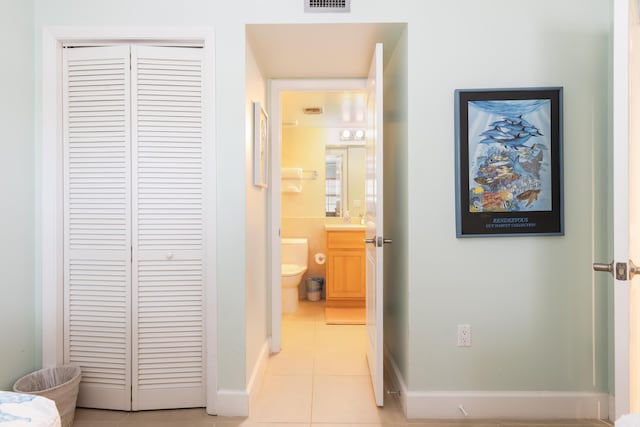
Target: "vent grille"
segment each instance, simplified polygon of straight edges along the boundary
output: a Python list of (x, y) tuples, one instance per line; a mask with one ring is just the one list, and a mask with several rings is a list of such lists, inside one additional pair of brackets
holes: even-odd
[(351, 0), (304, 0), (305, 13), (332, 12), (341, 12), (343, 13), (350, 12), (351, 6)]
[(303, 109), (303, 113), (307, 115), (315, 115), (322, 114), (323, 112), (323, 108), (321, 107), (304, 107)]

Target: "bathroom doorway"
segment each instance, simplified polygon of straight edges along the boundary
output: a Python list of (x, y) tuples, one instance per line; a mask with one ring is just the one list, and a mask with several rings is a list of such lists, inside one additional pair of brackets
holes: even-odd
[[(273, 167), (271, 201), (273, 210), (272, 227), (278, 227), (278, 237), (300, 238), (300, 233), (308, 233), (310, 228), (316, 228), (317, 234), (313, 240), (328, 253), (325, 323), (332, 323), (334, 333), (337, 324), (352, 323), (361, 311), (361, 319), (357, 323), (365, 325), (359, 332), (363, 335), (364, 370), (368, 372), (377, 406), (383, 406), (383, 243), (392, 243), (383, 234), (383, 81), (383, 44), (377, 43), (373, 51), (367, 79), (354, 82), (364, 89), (347, 90), (343, 87), (319, 93), (288, 93), (287, 86), (297, 87), (302, 85), (297, 80), (271, 84), (271, 111), (279, 115), (272, 129), (272, 163), (283, 163)], [(295, 282), (284, 276), (285, 267), (290, 270), (292, 261), (308, 258), (308, 254), (289, 257), (292, 253), (289, 245), (280, 252), (282, 239), (276, 238), (271, 241), (272, 272), (277, 273), (279, 280), (272, 281), (272, 343), (281, 344), (282, 330), (281, 310), (285, 300), (279, 294), (285, 293), (287, 311), (295, 311), (296, 301), (291, 299), (291, 287)], [(304, 162), (313, 161), (319, 162), (306, 167), (313, 168), (315, 164), (324, 174), (323, 182), (316, 186), (320, 191), (309, 191), (311, 205), (318, 204), (317, 227), (303, 226), (298, 230), (283, 230), (285, 222), (284, 212), (298, 211), (306, 205), (297, 197), (289, 201), (284, 192), (301, 196), (304, 173), (311, 173), (311, 180), (317, 180), (318, 170), (300, 168), (280, 169), (284, 164), (294, 161)], [(318, 116), (325, 110), (337, 110), (335, 122), (340, 126), (332, 131), (327, 128), (319, 128), (319, 135), (309, 135), (305, 132), (298, 138), (291, 138), (282, 126), (284, 114), (296, 114), (298, 109)], [(354, 163), (353, 172), (360, 168), (360, 179), (354, 179), (353, 191), (348, 191), (349, 185), (342, 185), (344, 172), (336, 170), (342, 156), (334, 153), (327, 156), (327, 145), (347, 149), (345, 156), (348, 162), (348, 148), (364, 148), (361, 161)], [(302, 104), (296, 108), (284, 108), (288, 99), (293, 105), (295, 100), (323, 99), (327, 106)], [(360, 221), (353, 224), (347, 208), (360, 208)], [(314, 150), (307, 147), (313, 140), (319, 148), (320, 156), (313, 155)], [(305, 120), (303, 116), (284, 119), (294, 124)], [(317, 252), (313, 260), (320, 264), (325, 255)], [(293, 161), (288, 151), (301, 153)], [(350, 201), (349, 194), (357, 194), (359, 199)], [(282, 205), (276, 204), (275, 199), (281, 199)], [(326, 82), (329, 86), (335, 84), (332, 80)], [(334, 98), (337, 102), (325, 102)], [(341, 196), (344, 189), (347, 197)], [(294, 178), (294, 182), (284, 180)], [(272, 352), (280, 351), (272, 347)], [(328, 213), (332, 220), (326, 218)]]
[[(275, 267), (281, 265), (279, 237), (306, 237), (310, 245), (306, 277), (326, 277), (323, 263), (326, 258), (325, 221), (342, 222), (347, 210), (358, 219), (360, 213), (364, 214), (364, 170), (357, 171), (360, 178), (349, 180), (349, 163), (355, 173), (359, 166), (364, 169), (364, 141), (356, 140), (355, 133), (366, 128), (366, 111), (360, 114), (361, 107), (366, 109), (365, 99), (366, 79), (284, 79), (271, 82), (272, 160), (271, 226), (278, 235), (272, 237), (272, 265), (272, 329), (271, 352), (279, 352), (281, 345), (281, 318), (280, 269)], [(301, 170), (300, 187), (286, 188), (289, 181), (277, 179), (285, 168)], [(304, 278), (299, 287), (301, 300), (305, 298)], [(340, 177), (339, 181), (331, 179), (333, 167), (340, 163), (340, 171), (333, 170), (333, 177)], [(316, 111), (305, 115), (304, 108)], [(327, 181), (327, 167), (330, 171)]]
[[(366, 286), (365, 215), (366, 152), (365, 135), (371, 136), (367, 114), (367, 79), (318, 80), (274, 80), (271, 84), (272, 156), (281, 162), (271, 170), (282, 179), (272, 179), (272, 199), (279, 196), (281, 203), (271, 202), (280, 208), (279, 222), (273, 221), (271, 225), (279, 227), (280, 241), (304, 238), (308, 241), (307, 271), (299, 287), (297, 308), (292, 313), (288, 289), (280, 286), (289, 281), (279, 277), (272, 282), (272, 343), (279, 341), (278, 354), (271, 357), (269, 373), (277, 372), (283, 375), (303, 374), (312, 376), (314, 384), (334, 384), (340, 381), (357, 391), (357, 395), (365, 396), (367, 410), (383, 405), (382, 399), (368, 400), (377, 377), (370, 373), (369, 338), (365, 321)], [(323, 277), (332, 288), (326, 291), (324, 300), (314, 301), (307, 297), (305, 278)], [(280, 265), (291, 265), (290, 246), (283, 247), (274, 239), (271, 254), (280, 253), (282, 260), (271, 268), (280, 275)], [(360, 312), (361, 319), (330, 320), (329, 310)], [(331, 299), (338, 287), (345, 291), (339, 299)], [(314, 408), (323, 408), (323, 398), (314, 401)], [(332, 236), (339, 241), (338, 250), (332, 244)], [(294, 369), (283, 367), (285, 359)], [(285, 298), (275, 296), (279, 290)], [(383, 395), (374, 389), (374, 396)], [(346, 289), (337, 283), (348, 284)], [(274, 381), (268, 376), (265, 382)], [(281, 308), (275, 306), (282, 301)]]
[[(389, 65), (392, 78), (390, 99), (404, 100), (406, 95), (406, 38), (406, 23), (376, 24), (260, 24), (247, 26), (247, 34), (252, 56), (253, 77), (252, 84), (254, 96), (260, 96), (257, 90), (263, 84), (266, 94), (264, 98), (271, 129), (270, 176), (268, 194), (268, 214), (269, 234), (268, 255), (270, 291), (267, 310), (271, 321), (269, 329), (269, 348), (272, 353), (278, 353), (282, 345), (282, 316), (281, 261), (280, 240), (283, 236), (281, 224), (282, 213), (281, 174), (282, 168), (281, 135), (285, 119), (282, 115), (281, 97), (283, 92), (308, 91), (319, 93), (328, 92), (361, 91), (370, 69), (373, 47), (379, 42), (385, 46), (385, 58), (379, 62)], [(339, 205), (333, 201), (328, 201), (325, 193), (324, 216), (328, 212), (344, 214), (344, 202), (342, 198)], [(378, 327), (374, 334), (368, 333), (368, 342), (373, 336), (382, 337), (382, 326)], [(314, 82), (312, 87), (285, 86), (309, 81)], [(351, 204), (355, 210), (355, 221), (359, 220), (358, 201)], [(264, 81), (255, 80), (257, 68)], [(315, 259), (316, 250), (312, 247), (310, 261)], [(321, 172), (312, 168), (309, 173)], [(360, 199), (360, 206), (367, 202)], [(382, 317), (382, 309), (376, 311)], [(384, 122), (381, 116), (377, 123)], [(405, 129), (401, 125), (397, 130)]]

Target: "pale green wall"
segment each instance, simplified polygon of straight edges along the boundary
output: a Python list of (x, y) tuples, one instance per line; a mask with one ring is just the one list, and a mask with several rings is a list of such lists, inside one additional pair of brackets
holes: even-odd
[(0, 145), (0, 194), (2, 207), (0, 213), (0, 324), (0, 389), (11, 389), (13, 382), (21, 376), (36, 368), (39, 362), (40, 345), (35, 324), (38, 315), (34, 279), (34, 181), (33, 82), (33, 2), (29, 0), (3, 0), (0, 16), (0, 36), (5, 42), (3, 48), (3, 64), (0, 68), (0, 92), (2, 96), (0, 103), (0, 114), (2, 126)]
[[(425, 13), (422, 25), (410, 26), (409, 185), (409, 326), (409, 365), (407, 371), (409, 390), (536, 390), (607, 391), (607, 360), (606, 342), (607, 296), (606, 287), (592, 287), (592, 224), (597, 213), (599, 220), (606, 206), (592, 201), (594, 170), (606, 170), (606, 159), (599, 155), (609, 140), (608, 93), (610, 1), (544, 1), (529, 2), (495, 1), (440, 2), (436, 13)], [(458, 88), (564, 86), (565, 237), (455, 239), (453, 91)], [(471, 324), (473, 347), (456, 347), (456, 324)], [(423, 40), (419, 50), (428, 58), (421, 62), (411, 40)], [(593, 338), (597, 349), (592, 356)]]
[(384, 127), (383, 131), (384, 141), (384, 235), (393, 239), (393, 244), (384, 248), (384, 340), (386, 348), (406, 378), (407, 373), (409, 340), (409, 304), (408, 259), (409, 230), (408, 226), (409, 210), (408, 156), (409, 144), (407, 135), (408, 113), (408, 89), (407, 85), (408, 65), (408, 31), (404, 30), (384, 71)]
[[(267, 259), (264, 255), (268, 244), (267, 190), (253, 185), (253, 155), (247, 155), (245, 162), (246, 190), (246, 258), (251, 261), (246, 263), (246, 313), (246, 379), (250, 379), (267, 338), (267, 309), (270, 304), (268, 278), (269, 271)], [(256, 62), (251, 46), (247, 42), (246, 57), (246, 99), (245, 150), (249, 153), (253, 153), (253, 102), (259, 102), (262, 107), (266, 109), (266, 82)], [(219, 320), (224, 323), (224, 318)]]
[[(395, 64), (398, 75), (407, 66), (407, 91), (395, 135), (399, 157), (395, 161), (396, 180), (393, 232), (394, 288), (389, 288), (387, 340), (411, 391), (448, 390), (606, 390), (606, 321), (606, 290), (597, 287), (592, 300), (592, 220), (601, 226), (604, 206), (592, 207), (592, 162), (596, 170), (606, 170), (605, 160), (596, 155), (609, 138), (608, 89), (610, 1), (600, 0), (461, 0), (454, 2), (353, 0), (351, 15), (303, 15), (301, 2), (249, 0), (238, 2), (143, 0), (33, 0), (4, 0), (2, 17), (5, 52), (14, 52), (23, 69), (3, 68), (3, 107), (10, 115), (4, 126), (3, 197), (3, 239), (0, 248), (2, 259), (2, 320), (13, 327), (1, 330), (3, 346), (0, 367), (0, 383), (8, 384), (38, 363), (40, 325), (36, 321), (40, 314), (34, 259), (38, 259), (39, 227), (34, 201), (41, 197), (33, 180), (39, 169), (39, 137), (33, 146), (32, 131), (41, 136), (40, 117), (41, 34), (43, 26), (210, 26), (216, 30), (216, 134), (218, 162), (218, 252), (219, 384), (222, 389), (243, 390), (251, 357), (246, 348), (262, 345), (259, 332), (249, 345), (241, 331), (247, 331), (247, 245), (246, 142), (245, 25), (250, 23), (325, 22), (407, 22), (406, 64)], [(565, 192), (567, 232), (566, 237), (481, 239), (455, 239), (453, 167), (453, 92), (455, 88), (532, 86), (557, 85), (565, 86)], [(462, 350), (455, 347), (456, 323), (472, 324), (474, 347)], [(596, 386), (592, 386), (592, 308), (595, 304)], [(35, 16), (35, 33), (31, 32), (31, 15)], [(4, 302), (11, 292), (11, 305)], [(255, 331), (264, 330), (257, 321)]]

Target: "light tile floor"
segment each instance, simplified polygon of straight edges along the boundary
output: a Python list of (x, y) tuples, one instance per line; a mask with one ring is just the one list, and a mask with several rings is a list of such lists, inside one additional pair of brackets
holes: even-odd
[(368, 374), (366, 358), (366, 334), (364, 326), (346, 325), (325, 325), (324, 320), (324, 302), (311, 302), (301, 301), (298, 311), (293, 315), (283, 315), (283, 343), (281, 352), (270, 357), (261, 389), (252, 404), (251, 413), (248, 418), (236, 418), (208, 416), (203, 409), (126, 412), (77, 409), (74, 427), (127, 427), (131, 426), (150, 427), (255, 427), (338, 427), (349, 426), (372, 427), (380, 426), (391, 427), (540, 427), (546, 426), (565, 427), (603, 427), (610, 424), (596, 420), (556, 420), (552, 421), (532, 420), (408, 420), (404, 417), (399, 400), (387, 395), (383, 409), (375, 406)]

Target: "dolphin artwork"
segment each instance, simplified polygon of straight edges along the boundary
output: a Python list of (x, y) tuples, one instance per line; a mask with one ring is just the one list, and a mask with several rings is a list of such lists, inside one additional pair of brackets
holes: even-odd
[(490, 124), (488, 129), (479, 135), (484, 138), (479, 142), (483, 144), (498, 143), (508, 147), (515, 148), (522, 146), (532, 137), (536, 137), (543, 136), (539, 129), (524, 119), (520, 115), (516, 117), (505, 117)]
[(535, 212), (552, 210), (551, 165), (551, 152), (550, 101), (545, 99), (533, 100), (481, 100), (469, 102), (467, 127), (468, 131), (469, 181), (469, 210), (474, 213), (491, 212)]

